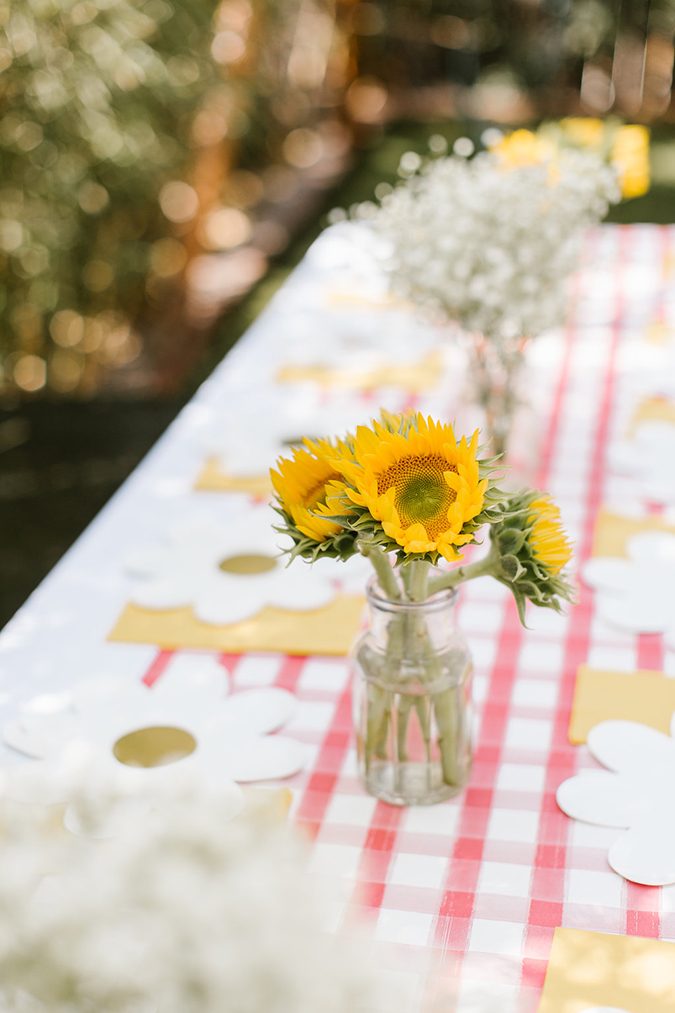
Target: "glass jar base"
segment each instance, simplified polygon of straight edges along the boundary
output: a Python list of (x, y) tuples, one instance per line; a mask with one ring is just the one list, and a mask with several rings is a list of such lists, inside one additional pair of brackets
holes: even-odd
[(468, 777), (468, 771), (458, 784), (450, 785), (443, 781), (441, 763), (412, 762), (398, 763), (378, 761), (371, 765), (369, 772), (363, 778), (364, 784), (368, 792), (377, 798), (392, 805), (402, 806), (417, 805), (431, 805), (451, 798), (462, 792)]

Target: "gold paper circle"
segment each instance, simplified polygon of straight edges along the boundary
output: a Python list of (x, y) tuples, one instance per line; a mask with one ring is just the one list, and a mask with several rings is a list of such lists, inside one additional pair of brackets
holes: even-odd
[(196, 747), (196, 741), (192, 735), (186, 731), (175, 727), (159, 726), (139, 729), (123, 736), (114, 743), (113, 754), (120, 762), (133, 767), (155, 767), (179, 761), (192, 753)]
[(229, 556), (220, 562), (219, 567), (222, 571), (233, 574), (240, 575), (254, 575), (268, 572), (275, 568), (277, 564), (277, 560), (273, 557), (268, 555), (251, 553)]

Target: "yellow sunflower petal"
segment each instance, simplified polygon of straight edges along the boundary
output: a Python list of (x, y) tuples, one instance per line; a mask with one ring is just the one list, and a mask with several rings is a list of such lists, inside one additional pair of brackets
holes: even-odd
[(418, 415), (409, 420), (407, 427), (403, 416), (387, 418), (387, 426), (374, 422), (373, 429), (358, 427), (353, 444), (351, 462), (335, 465), (355, 490), (348, 493), (352, 501), (362, 503), (374, 517), (382, 522), (385, 532), (407, 552), (439, 552), (442, 543), (445, 558), (456, 559), (458, 554), (449, 548), (472, 540), (472, 534), (462, 534), (462, 527), (479, 514), (482, 508), (487, 481), (480, 481), (477, 461), (478, 432), (474, 433), (469, 443), (465, 437), (457, 444), (452, 426)]
[(316, 510), (325, 504), (328, 491), (334, 497), (340, 489), (345, 489), (341, 474), (335, 470), (331, 460), (336, 448), (326, 441), (315, 441), (305, 440), (305, 447), (294, 449), (292, 459), (280, 458), (277, 464), (278, 470), (270, 469), (271, 478), (279, 501), (303, 534), (318, 541), (324, 541), (342, 530), (341, 526), (323, 517), (316, 517)]
[(572, 547), (567, 538), (560, 520), (560, 510), (549, 497), (545, 496), (533, 501), (530, 505), (530, 522), (533, 526), (528, 536), (528, 540), (536, 559), (548, 569), (552, 575), (557, 575), (560, 571), (570, 560), (572, 553)]

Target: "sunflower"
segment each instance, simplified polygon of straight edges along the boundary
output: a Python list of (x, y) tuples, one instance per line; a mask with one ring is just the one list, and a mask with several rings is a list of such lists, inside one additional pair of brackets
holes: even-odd
[(552, 576), (556, 576), (569, 561), (572, 554), (572, 549), (561, 523), (559, 509), (547, 495), (534, 500), (530, 505), (529, 521), (531, 528), (528, 538), (534, 557), (539, 564), (544, 566)]
[(483, 510), (488, 478), (481, 479), (478, 458), (478, 430), (468, 444), (464, 436), (458, 444), (451, 426), (418, 416), (385, 416), (383, 425), (375, 421), (372, 428), (358, 427), (351, 451), (333, 459), (334, 466), (344, 476), (348, 498), (357, 506), (365, 508), (373, 519), (380, 522), (384, 533), (407, 554), (440, 553), (448, 562), (460, 558), (458, 547), (471, 542), (476, 525), (471, 523)]
[(336, 453), (336, 447), (324, 440), (313, 441), (304, 439), (305, 446), (294, 450), (292, 459), (280, 458), (277, 463), (279, 470), (270, 469), (271, 478), (281, 507), (302, 534), (320, 543), (338, 534), (343, 528), (325, 516), (345, 510), (336, 510), (331, 501), (343, 491), (342, 477), (331, 462)]

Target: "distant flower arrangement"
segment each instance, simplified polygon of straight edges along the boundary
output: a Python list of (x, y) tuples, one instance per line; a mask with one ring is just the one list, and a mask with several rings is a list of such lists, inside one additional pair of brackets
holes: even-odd
[(577, 267), (582, 230), (603, 218), (610, 204), (621, 199), (615, 169), (594, 152), (548, 145), (528, 133), (532, 143), (524, 144), (519, 132), (499, 146), (470, 160), (456, 156), (431, 160), (368, 212), (375, 230), (390, 243), (391, 253), (386, 265), (394, 290), (426, 309), (442, 312), (470, 332), (478, 332), (494, 343), (517, 337), (534, 337), (564, 321), (568, 301), (564, 281)]

